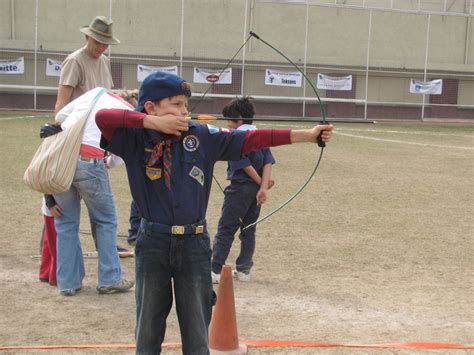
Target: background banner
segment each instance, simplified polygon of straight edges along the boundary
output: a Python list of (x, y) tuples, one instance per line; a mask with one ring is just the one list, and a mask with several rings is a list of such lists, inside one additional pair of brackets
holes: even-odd
[(441, 95), (442, 93), (442, 84), (443, 80), (442, 79), (438, 79), (430, 81), (424, 82), (413, 79), (411, 79), (410, 84), (410, 93), (421, 94), (426, 94)]
[(325, 90), (343, 90), (348, 91), (352, 90), (352, 75), (345, 76), (339, 77), (331, 76), (319, 73), (318, 72), (317, 79), (317, 88)]
[(266, 69), (265, 74), (265, 85), (284, 86), (301, 87), (302, 83), (302, 74), (299, 72), (290, 72), (278, 71), (270, 69)]
[(140, 65), (141, 64), (137, 65), (137, 80), (138, 82), (142, 82), (145, 78), (148, 75), (153, 72), (159, 71), (163, 71), (178, 75), (178, 67), (176, 66), (163, 67), (155, 66), (150, 66)]
[(209, 69), (205, 69), (194, 67), (193, 82), (196, 83), (204, 83), (227, 84), (232, 84), (232, 68), (227, 68), (221, 73), (222, 70)]
[(0, 60), (0, 73), (3, 74), (23, 74), (24, 72), (24, 57), (20, 57), (16, 59), (10, 59)]
[(47, 58), (46, 61), (46, 75), (49, 76), (54, 76), (59, 77), (61, 72), (61, 67), (62, 61), (55, 60), (53, 59)]

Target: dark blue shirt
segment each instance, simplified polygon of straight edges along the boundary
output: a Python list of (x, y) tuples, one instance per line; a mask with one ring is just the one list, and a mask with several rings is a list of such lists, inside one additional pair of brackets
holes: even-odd
[(115, 131), (111, 143), (102, 138), (101, 147), (121, 157), (125, 162), (132, 196), (138, 207), (143, 217), (150, 221), (170, 225), (184, 225), (198, 222), (205, 218), (212, 181), (213, 171), (215, 163), (220, 160), (239, 160), (241, 151), (245, 138), (245, 131), (230, 131), (205, 124), (190, 122), (188, 131), (181, 137), (173, 142), (171, 148), (172, 158), (171, 191), (166, 188), (164, 180), (162, 163), (158, 163), (151, 167), (146, 166), (152, 150), (156, 143), (156, 139), (164, 139), (163, 135), (153, 130), (133, 128), (120, 128)]
[(238, 161), (229, 161), (227, 171), (227, 179), (232, 181), (239, 182), (253, 182), (249, 175), (242, 169), (251, 165), (257, 172), (261, 177), (263, 172), (263, 167), (267, 164), (274, 164), (275, 161), (269, 148), (265, 148), (260, 150), (251, 152), (243, 157)]

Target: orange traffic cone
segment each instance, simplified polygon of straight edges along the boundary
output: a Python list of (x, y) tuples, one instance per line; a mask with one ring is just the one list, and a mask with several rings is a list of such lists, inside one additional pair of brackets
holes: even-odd
[(234, 297), (232, 275), (232, 271), (230, 266), (225, 265), (222, 269), (217, 294), (217, 302), (214, 308), (209, 330), (209, 346), (211, 354), (247, 354), (247, 349), (245, 345), (239, 344), (237, 329), (236, 315)]

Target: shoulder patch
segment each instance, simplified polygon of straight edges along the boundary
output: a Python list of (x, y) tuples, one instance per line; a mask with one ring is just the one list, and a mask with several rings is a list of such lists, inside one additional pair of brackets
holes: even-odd
[(219, 128), (209, 124), (206, 124), (208, 128), (210, 134), (215, 134), (219, 132), (220, 131)]

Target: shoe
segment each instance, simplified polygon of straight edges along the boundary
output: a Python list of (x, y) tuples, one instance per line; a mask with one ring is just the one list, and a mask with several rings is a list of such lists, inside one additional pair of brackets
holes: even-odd
[(244, 282), (250, 282), (251, 280), (250, 271), (244, 272), (239, 271), (235, 270), (233, 270), (233, 276), (237, 278), (238, 278), (239, 281)]
[(97, 287), (97, 292), (100, 294), (117, 293), (121, 292), (125, 292), (132, 288), (134, 285), (134, 281), (129, 281), (125, 279), (122, 279), (114, 285), (102, 287)]
[(211, 272), (211, 276), (213, 285), (214, 284), (219, 284), (221, 275), (213, 272), (212, 270)]
[(47, 278), (39, 278), (40, 283), (41, 282), (48, 283), (49, 281), (49, 279)]
[(134, 257), (134, 252), (133, 250), (129, 250), (125, 248), (118, 246), (117, 247), (117, 251), (120, 258)]
[(81, 290), (81, 287), (77, 289), (70, 289), (60, 290), (60, 295), (65, 296), (74, 296), (77, 292)]

